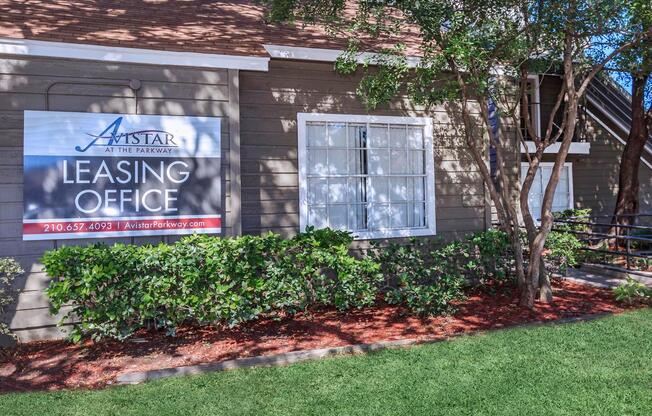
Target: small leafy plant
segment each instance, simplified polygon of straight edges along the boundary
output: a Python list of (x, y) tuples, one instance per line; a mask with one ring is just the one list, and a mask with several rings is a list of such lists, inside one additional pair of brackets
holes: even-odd
[(633, 278), (628, 277), (626, 281), (613, 289), (615, 299), (620, 302), (630, 305), (638, 303), (652, 303), (652, 290)]
[(580, 257), (579, 253), (583, 245), (579, 239), (572, 233), (554, 231), (549, 234), (545, 244), (547, 251), (545, 258), (548, 265), (558, 272), (564, 273), (568, 268), (573, 267), (579, 264)]
[[(0, 258), (0, 316), (4, 314), (5, 308), (15, 300), (15, 294), (12, 288), (12, 284), (16, 277), (20, 276), (24, 271), (15, 259), (9, 258)], [(13, 336), (7, 323), (0, 322), (0, 335), (5, 335), (13, 337)]]

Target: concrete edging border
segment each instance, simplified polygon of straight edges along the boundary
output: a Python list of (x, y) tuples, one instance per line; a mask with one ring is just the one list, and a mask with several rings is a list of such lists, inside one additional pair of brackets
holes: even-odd
[[(452, 337), (446, 336), (429, 339), (406, 339), (349, 345), (337, 347), (303, 350), (277, 354), (241, 358), (217, 362), (136, 372), (123, 373), (117, 376), (115, 384), (138, 384), (148, 381), (176, 376), (183, 376), (248, 368), (277, 367), (334, 356), (360, 354), (389, 349), (403, 348), (416, 345), (436, 343), (460, 337), (457, 335)], [(539, 321), (518, 325), (495, 329), (471, 331), (459, 335), (473, 335), (507, 329), (553, 325), (578, 322), (590, 321), (613, 315), (611, 312), (607, 312), (560, 319), (552, 321)]]

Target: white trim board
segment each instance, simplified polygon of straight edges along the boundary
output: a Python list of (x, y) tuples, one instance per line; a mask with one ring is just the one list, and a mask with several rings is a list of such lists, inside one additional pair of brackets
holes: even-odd
[(268, 71), (269, 58), (265, 57), (241, 56), (204, 53), (167, 51), (150, 49), (104, 46), (98, 45), (43, 41), (24, 39), (0, 38), (0, 54), (89, 60), (105, 62), (117, 62), (172, 66), (233, 69), (256, 71)]
[(314, 121), (325, 122), (376, 123), (415, 125), (424, 127), (424, 146), (426, 162), (426, 209), (427, 227), (410, 229), (391, 229), (378, 231), (360, 232), (353, 233), (356, 239), (361, 240), (385, 238), (427, 236), (436, 235), (435, 175), (434, 162), (433, 133), (433, 123), (430, 117), (408, 117), (338, 114), (316, 113), (297, 113), (298, 155), (299, 179), (299, 225), (302, 232), (308, 225), (308, 169), (306, 123)]
[[(298, 60), (329, 62), (335, 62), (345, 51), (343, 50), (301, 47), (277, 45), (273, 44), (263, 44), (264, 48), (272, 58)], [(361, 64), (367, 63), (371, 65), (375, 64), (377, 60), (383, 58), (382, 54), (367, 52), (361, 52), (356, 54), (356, 61)], [(420, 58), (415, 56), (408, 56), (407, 61), (408, 67), (412, 68), (417, 67), (420, 63)]]
[[(615, 132), (598, 117), (590, 111), (591, 110), (586, 109), (587, 114), (588, 114), (604, 128), (623, 145), (626, 145), (626, 142)], [(648, 168), (652, 169), (652, 164), (645, 159), (646, 158), (641, 157), (641, 162), (643, 162)]]
[[(590, 147), (591, 147), (589, 142), (572, 142), (569, 149), (569, 154), (575, 154), (590, 155)], [(536, 147), (534, 141), (526, 141), (527, 152), (522, 142), (520, 145), (520, 152), (523, 154), (528, 153), (532, 154), (536, 152)], [(558, 153), (560, 148), (561, 144), (560, 142), (556, 142), (547, 147), (544, 151), (544, 153)]]
[(535, 109), (534, 114), (530, 114), (534, 122), (534, 127), (538, 136), (541, 137), (541, 113), (540, 90), (540, 80), (538, 74), (530, 74), (527, 76), (528, 80), (532, 81), (534, 86), (534, 105)]

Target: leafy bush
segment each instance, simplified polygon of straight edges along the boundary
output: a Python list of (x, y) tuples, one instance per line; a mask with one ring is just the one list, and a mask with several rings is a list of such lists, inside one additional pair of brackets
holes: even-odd
[[(0, 258), (0, 317), (4, 314), (6, 305), (7, 306), (14, 302), (14, 293), (12, 289), (12, 284), (13, 280), (24, 272), (19, 264), (14, 259), (8, 258)], [(8, 324), (0, 321), (0, 335), (5, 335), (12, 336)]]
[(573, 234), (566, 232), (551, 231), (547, 238), (545, 245), (547, 252), (545, 256), (546, 264), (558, 272), (565, 272), (569, 267), (573, 267), (579, 264), (579, 254), (580, 250), (583, 246), (582, 242)]
[(411, 239), (410, 244), (406, 245), (391, 243), (386, 247), (374, 246), (369, 255), (374, 261), (380, 264), (386, 281), (384, 289), (386, 301), (391, 304), (403, 304), (413, 312), (422, 315), (433, 315), (452, 312), (454, 308), (454, 302), (464, 299), (463, 286), (471, 284), (488, 285), (499, 282), (504, 282), (511, 279), (510, 271), (512, 259), (509, 253), (509, 243), (506, 235), (497, 229), (476, 233), (461, 241), (456, 241), (442, 246), (435, 240), (427, 238)]
[(374, 304), (380, 279), (379, 266), (367, 259), (357, 259), (348, 254), (348, 247), (353, 239), (347, 232), (311, 229), (287, 241), (274, 234), (233, 238), (220, 238), (198, 235), (189, 236), (171, 245), (141, 246), (118, 244), (111, 246), (97, 244), (86, 247), (65, 247), (45, 253), (43, 260), (47, 273), (54, 278), (47, 291), (56, 314), (63, 305), (72, 304), (70, 315), (78, 322), (71, 333), (71, 339), (77, 341), (88, 334), (95, 339), (106, 337), (124, 339), (143, 327), (161, 328), (173, 335), (177, 326), (185, 322), (234, 325), (264, 316), (276, 316), (295, 313), (314, 305), (332, 305), (341, 310)]
[(562, 220), (573, 221), (573, 223), (555, 222), (554, 229), (561, 231), (568, 230), (585, 232), (590, 231), (590, 226), (588, 224), (592, 210), (589, 208), (585, 209), (569, 209), (562, 211), (553, 213), (554, 220)]
[(473, 257), (467, 264), (467, 268), (474, 273), (478, 283), (485, 285), (495, 282), (513, 281), (513, 277), (510, 273), (514, 260), (511, 249), (511, 245), (507, 234), (497, 229), (491, 229), (486, 231), (473, 234), (467, 240), (471, 245)]
[(424, 238), (420, 239), (412, 238), (408, 244), (391, 243), (384, 248), (376, 244), (368, 254), (374, 261), (381, 265), (381, 269), (385, 278), (383, 290), (386, 301), (391, 304), (403, 304), (414, 313), (425, 316), (450, 312), (454, 309), (452, 302), (463, 299), (463, 277), (459, 274), (454, 274), (443, 265), (434, 260), (435, 240)]
[(652, 290), (636, 280), (630, 277), (628, 277), (626, 281), (613, 289), (614, 294), (617, 301), (627, 304), (633, 304), (641, 302), (644, 303), (652, 303)]
[(555, 220), (566, 220), (573, 221), (573, 223), (555, 222), (554, 229), (547, 237), (545, 247), (547, 249), (546, 258), (546, 265), (554, 271), (563, 273), (570, 267), (574, 267), (585, 261), (591, 256), (591, 252), (587, 251), (581, 249), (584, 245), (580, 239), (587, 236), (581, 233), (589, 232), (591, 228), (588, 224), (590, 221), (591, 209), (568, 209), (563, 211), (553, 213)]
[(415, 314), (428, 315), (452, 312), (455, 302), (464, 299), (463, 287), (470, 282), (485, 284), (508, 279), (511, 262), (506, 235), (495, 230), (475, 234), (464, 240), (439, 247), (433, 239), (413, 239), (409, 245), (390, 244), (386, 247), (376, 246), (362, 257), (354, 257), (348, 252), (352, 239), (349, 233), (327, 229), (310, 229), (288, 240), (274, 234), (233, 238), (218, 238), (200, 235), (189, 236), (171, 245), (162, 244), (141, 246), (118, 244), (111, 246), (97, 244), (84, 247), (70, 246), (47, 252), (42, 260), (48, 274), (54, 278), (47, 291), (55, 314), (65, 305), (72, 305), (72, 309), (63, 319), (73, 318), (76, 322), (70, 338), (76, 342), (83, 337), (125, 339), (141, 328), (162, 328), (172, 335), (178, 326), (186, 322), (207, 325), (219, 324), (232, 326), (263, 317), (277, 317), (294, 314), (314, 306), (332, 306), (340, 310), (370, 306), (382, 295), (388, 303), (404, 305)]

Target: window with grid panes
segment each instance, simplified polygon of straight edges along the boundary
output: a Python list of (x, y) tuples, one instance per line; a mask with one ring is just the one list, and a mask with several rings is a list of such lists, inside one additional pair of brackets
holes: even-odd
[(412, 124), (346, 121), (306, 121), (304, 130), (305, 156), (307, 160), (306, 173), (307, 225), (319, 228), (326, 227), (349, 230), (358, 235), (375, 236), (390, 235), (416, 235), (415, 231), (430, 231), (429, 204), (427, 196), (428, 170), (431, 165), (427, 163), (427, 145), (425, 125)]
[[(551, 175), (554, 163), (542, 162), (537, 171), (528, 196), (528, 201), (531, 214), (535, 221), (539, 221), (541, 217), (541, 213), (544, 194)], [(572, 164), (567, 161), (562, 169), (553, 197), (552, 212), (559, 212), (573, 208)], [(521, 181), (523, 181), (527, 173), (529, 167), (529, 163), (521, 163)]]

